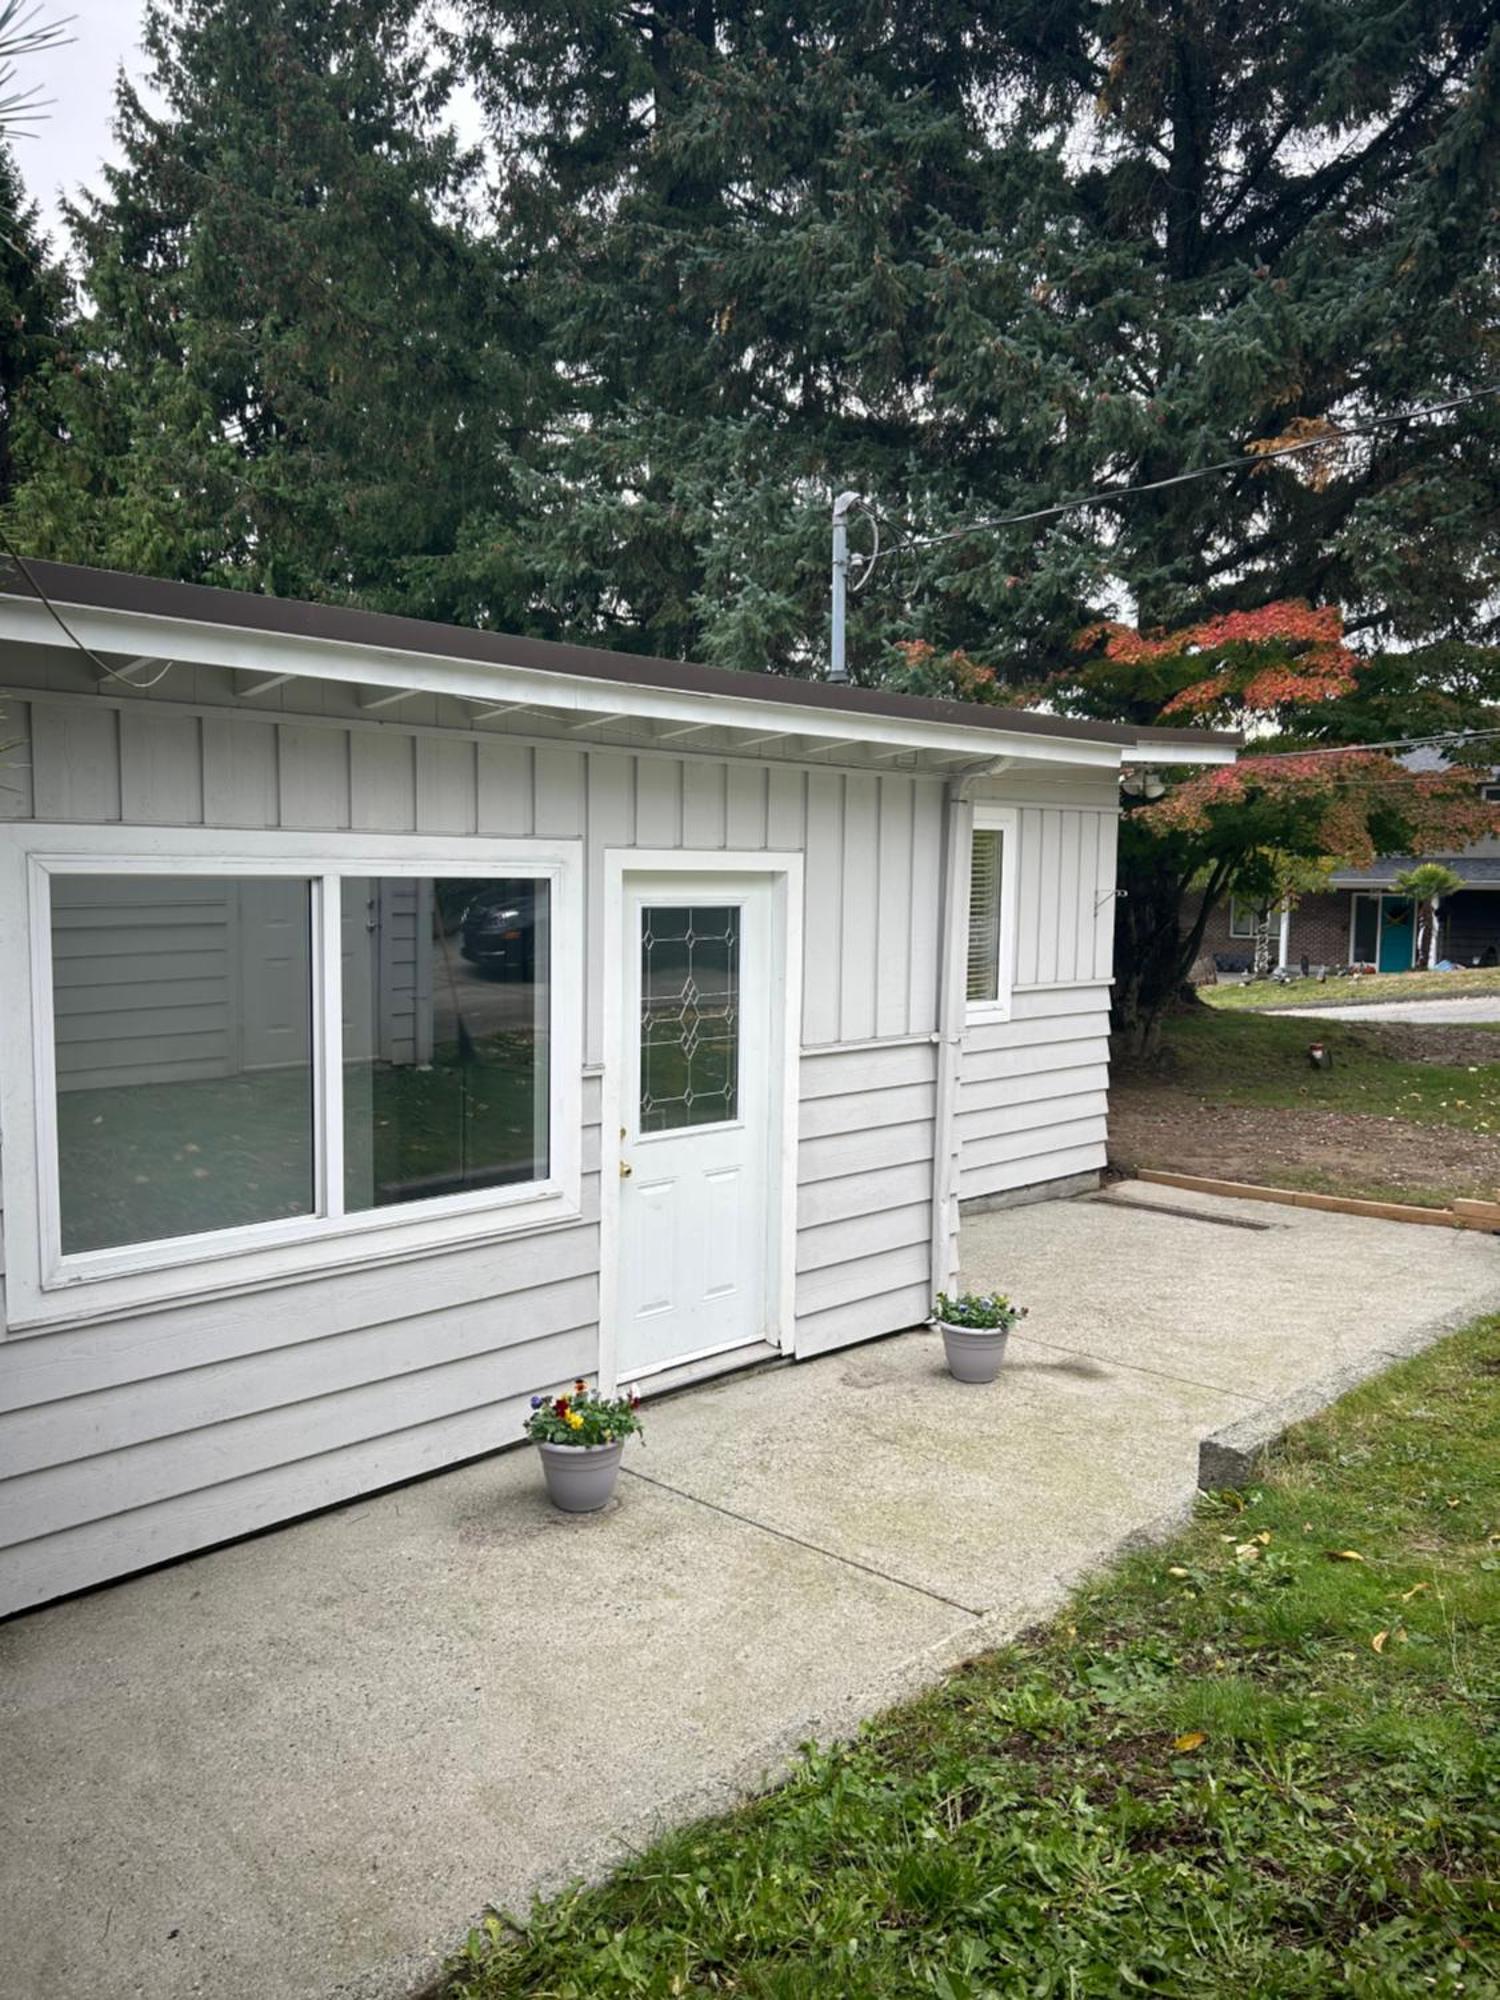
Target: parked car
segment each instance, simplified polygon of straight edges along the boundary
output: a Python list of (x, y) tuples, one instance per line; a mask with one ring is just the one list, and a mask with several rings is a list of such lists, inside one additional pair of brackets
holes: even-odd
[(494, 978), (528, 981), (535, 977), (536, 902), (533, 882), (501, 879), (488, 884), (473, 897), (464, 910), (461, 926), (461, 952), (464, 959)]

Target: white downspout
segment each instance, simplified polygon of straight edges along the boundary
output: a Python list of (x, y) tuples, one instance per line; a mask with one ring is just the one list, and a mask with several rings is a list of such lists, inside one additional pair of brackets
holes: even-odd
[(950, 781), (945, 794), (945, 834), (940, 892), (941, 929), (938, 973), (936, 1090), (931, 1218), (930, 1281), (931, 1296), (954, 1289), (957, 1277), (955, 1250), (957, 1185), (956, 1099), (961, 1067), (965, 983), (961, 975), (961, 917), (967, 906), (967, 885), (963, 869), (964, 836), (972, 820), (967, 799), (968, 780)]
[(1284, 972), (1288, 969), (1290, 954), (1290, 927), (1291, 907), (1289, 901), (1284, 901), (1281, 907), (1278, 952), (1278, 968)]

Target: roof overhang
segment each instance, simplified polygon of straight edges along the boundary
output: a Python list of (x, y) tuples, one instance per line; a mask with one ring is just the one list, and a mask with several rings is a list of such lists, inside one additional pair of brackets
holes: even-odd
[[(295, 680), (338, 683), (356, 688), (359, 708), (373, 720), (399, 720), (403, 702), (420, 695), (447, 695), (466, 705), (475, 725), (536, 711), (582, 738), (627, 719), (651, 725), (654, 741), (707, 748), (704, 738), (731, 731), (740, 752), (777, 744), (856, 749), (876, 760), (916, 752), (957, 768), (1002, 758), (1107, 768), (1138, 762), (1184, 765), (1232, 763), (1239, 739), (1207, 732), (1139, 731), (1022, 711), (994, 709), (681, 665), (378, 614), (42, 563), (28, 563), (73, 636), (127, 681), (151, 679), (162, 663), (191, 663), (228, 669), (236, 701), (252, 702)], [(67, 638), (46, 604), (17, 576), (0, 583), (0, 640), (56, 647)]]
[[(1388, 890), (1393, 888), (1398, 876), (1420, 864), (1408, 856), (1385, 862), (1378, 861), (1369, 866), (1337, 869), (1328, 877), (1328, 886), (1334, 890)], [(1500, 872), (1492, 873), (1482, 864), (1477, 868), (1463, 856), (1425, 857), (1439, 861), (1462, 878), (1462, 889), (1500, 891)]]

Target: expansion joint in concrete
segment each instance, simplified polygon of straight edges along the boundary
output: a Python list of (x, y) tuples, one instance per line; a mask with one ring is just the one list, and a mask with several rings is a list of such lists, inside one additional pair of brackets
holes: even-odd
[[(1111, 1359), (1107, 1365), (1118, 1372), (1139, 1375), (1196, 1388), (1250, 1405), (1256, 1404), (1256, 1398), (1221, 1384), (1150, 1367), (1136, 1362), (1125, 1362)], [(1058, 1343), (1040, 1340), (1030, 1333), (1023, 1337), (1027, 1343), (1056, 1352), (1076, 1355), (1097, 1362), (1101, 1358), (1091, 1350), (1071, 1347)]]
[(849, 1568), (956, 1610), (971, 1618), (979, 1619), (989, 1615), (985, 1609), (973, 1607), (937, 1591), (794, 1534), (643, 1473), (633, 1467), (623, 1467), (622, 1474), (786, 1543), (793, 1545)]

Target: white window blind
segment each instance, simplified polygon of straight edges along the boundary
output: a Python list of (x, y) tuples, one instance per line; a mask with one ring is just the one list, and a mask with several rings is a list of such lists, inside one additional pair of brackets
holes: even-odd
[(1003, 836), (1000, 830), (980, 828), (972, 835), (967, 964), (967, 998), (970, 1003), (995, 1002), (999, 997), (1000, 933), (1003, 854)]

